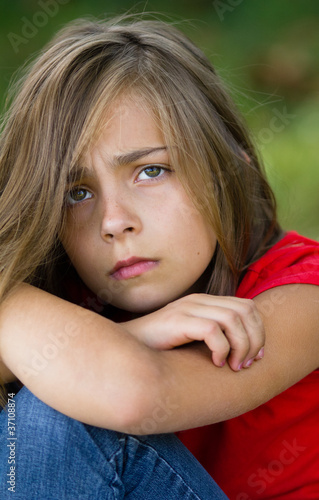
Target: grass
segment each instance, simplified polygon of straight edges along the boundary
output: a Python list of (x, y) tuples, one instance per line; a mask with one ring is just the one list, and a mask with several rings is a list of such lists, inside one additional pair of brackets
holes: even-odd
[(280, 220), (284, 228), (297, 230), (306, 236), (319, 240), (319, 176), (318, 153), (319, 121), (319, 101), (304, 102), (294, 109), (295, 117), (287, 127), (273, 136), (272, 140), (267, 144), (260, 144), (269, 180), (274, 190), (277, 200)]

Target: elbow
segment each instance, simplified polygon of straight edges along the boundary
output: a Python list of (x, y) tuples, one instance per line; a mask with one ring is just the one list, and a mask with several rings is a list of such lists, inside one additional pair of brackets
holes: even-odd
[(118, 405), (116, 409), (116, 427), (118, 431), (129, 434), (140, 435), (155, 434), (169, 431), (167, 425), (172, 415), (173, 405), (169, 403), (169, 396), (163, 393), (162, 383), (163, 379), (157, 369), (153, 367), (149, 370), (144, 369), (135, 376), (133, 381), (126, 387), (125, 392), (118, 400)]
[(131, 407), (124, 410), (121, 421), (119, 423), (120, 428), (119, 430), (127, 434), (140, 435), (156, 434), (165, 432), (164, 427), (166, 417), (165, 404), (165, 400), (160, 398), (158, 400), (154, 400), (154, 404), (149, 404), (149, 402), (145, 402), (145, 398), (141, 401), (133, 401)]

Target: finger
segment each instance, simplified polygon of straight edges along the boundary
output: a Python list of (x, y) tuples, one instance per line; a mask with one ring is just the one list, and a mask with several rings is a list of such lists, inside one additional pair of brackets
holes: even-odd
[(221, 307), (219, 319), (219, 322), (228, 341), (231, 348), (229, 356), (227, 361), (230, 367), (235, 371), (241, 370), (250, 350), (250, 339), (241, 318), (240, 314), (236, 311), (229, 309), (222, 310)]
[(262, 320), (254, 301), (253, 300), (244, 302), (244, 308), (247, 310), (244, 310), (241, 316), (243, 323), (245, 329), (249, 338), (250, 348), (244, 361), (242, 366), (247, 367), (251, 366), (254, 360), (262, 359), (264, 351), (265, 339), (265, 332)]
[(259, 351), (265, 345), (265, 333), (262, 320), (254, 301), (249, 299), (244, 299), (236, 297), (215, 296), (204, 294), (192, 294), (180, 300), (185, 300), (188, 311), (192, 310), (192, 314), (197, 314), (194, 308), (207, 306), (208, 308), (206, 313), (202, 308), (199, 314), (205, 317), (210, 317), (214, 318), (214, 310), (209, 308), (221, 307), (234, 310), (240, 315), (241, 320), (250, 342), (250, 349), (247, 355), (246, 361), (251, 358), (258, 356)]
[[(250, 351), (250, 338), (245, 328), (240, 314), (236, 310), (224, 307), (217, 306), (211, 307), (197, 305), (191, 309), (192, 314), (210, 320), (219, 326), (219, 331), (223, 333), (224, 337), (226, 338), (231, 349), (228, 362), (232, 369), (236, 371), (240, 370)], [(205, 342), (208, 343), (210, 337), (206, 337)]]
[(224, 365), (229, 354), (230, 350), (230, 345), (223, 331), (220, 326), (216, 321), (209, 319), (190, 316), (185, 324), (185, 334), (190, 340), (204, 341), (212, 353), (212, 360), (215, 365), (219, 367)]
[(227, 337), (232, 349), (229, 361), (231, 368), (235, 370), (250, 366), (255, 358), (261, 359), (261, 350), (264, 345), (265, 339), (265, 334), (262, 321), (255, 304), (252, 300), (233, 297), (215, 296), (203, 294), (192, 294), (181, 299), (182, 305), (189, 314), (212, 319), (218, 322)]
[[(254, 359), (262, 359), (263, 353), (262, 349), (265, 343), (265, 333), (262, 320), (257, 308), (253, 300), (237, 298), (238, 297), (226, 297), (212, 296), (201, 294), (194, 294), (196, 302), (209, 308), (213, 306), (215, 309), (210, 309), (215, 319), (217, 319), (216, 314), (216, 307), (220, 306), (235, 311), (240, 317), (241, 322), (248, 338), (249, 344), (249, 348), (246, 352), (246, 354), (243, 358), (243, 352), (245, 355), (245, 344), (243, 343), (242, 347), (236, 343), (235, 351), (230, 361), (233, 369), (235, 369), (236, 362), (240, 359), (243, 364), (243, 367), (250, 367)], [(228, 338), (232, 347), (232, 339)], [(202, 309), (200, 314), (205, 314)], [(231, 333), (232, 329), (227, 331)], [(209, 311), (207, 315), (209, 318)]]

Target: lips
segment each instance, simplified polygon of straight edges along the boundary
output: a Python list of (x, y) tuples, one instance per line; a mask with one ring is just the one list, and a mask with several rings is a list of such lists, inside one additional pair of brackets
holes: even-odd
[(159, 261), (152, 260), (147, 258), (133, 257), (129, 258), (129, 259), (117, 262), (117, 263), (114, 267), (110, 273), (110, 277), (116, 280), (123, 280), (132, 278), (141, 275), (157, 266)]

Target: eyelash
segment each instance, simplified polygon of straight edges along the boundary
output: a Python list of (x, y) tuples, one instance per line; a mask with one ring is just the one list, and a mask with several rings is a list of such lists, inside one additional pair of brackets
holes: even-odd
[[(87, 189), (79, 185), (72, 188), (66, 193), (66, 202), (67, 206), (74, 206), (88, 199), (92, 198), (93, 194)], [(85, 198), (82, 200), (75, 200), (71, 198), (71, 194), (74, 192), (79, 192), (81, 191), (91, 195), (89, 198)]]
[(145, 180), (152, 180), (156, 179), (156, 180), (160, 177), (161, 177), (167, 173), (172, 172), (172, 170), (165, 165), (165, 166), (162, 164), (147, 164), (149, 165), (145, 165), (139, 172), (136, 178), (135, 182), (142, 182), (136, 179), (138, 179), (138, 178), (141, 174), (146, 172), (146, 170), (156, 168), (158, 168), (163, 172), (157, 176), (151, 177), (146, 178), (148, 179), (142, 179)]

